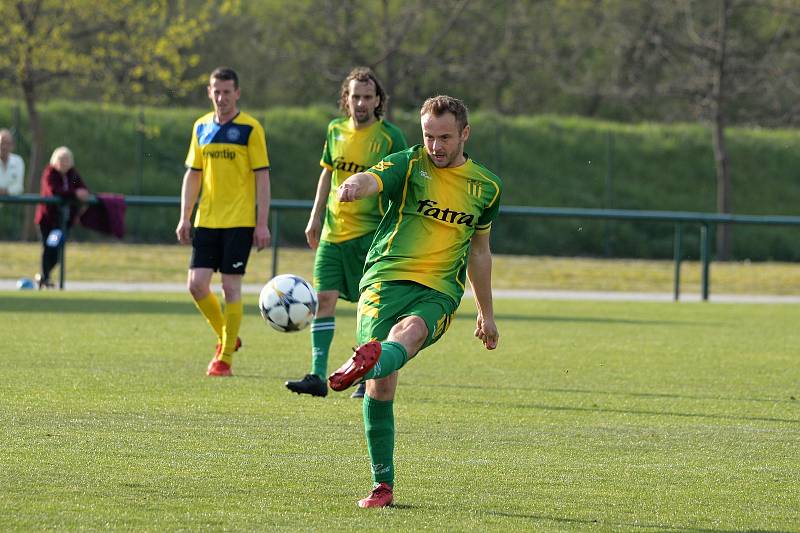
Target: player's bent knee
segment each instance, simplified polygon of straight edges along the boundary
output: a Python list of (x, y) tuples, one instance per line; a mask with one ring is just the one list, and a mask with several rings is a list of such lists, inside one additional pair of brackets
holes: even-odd
[(409, 353), (409, 357), (413, 357), (425, 341), (428, 335), (428, 329), (426, 323), (422, 318), (415, 316), (411, 316), (405, 318), (395, 325), (390, 332), (387, 340), (399, 342), (405, 346)]

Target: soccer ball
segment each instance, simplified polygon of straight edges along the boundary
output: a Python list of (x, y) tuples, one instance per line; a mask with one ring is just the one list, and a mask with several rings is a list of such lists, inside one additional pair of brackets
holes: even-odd
[(275, 276), (262, 288), (259, 298), (259, 309), (264, 320), (273, 328), (282, 332), (293, 332), (302, 330), (310, 324), (316, 314), (318, 303), (316, 292), (311, 285), (299, 276), (288, 274)]

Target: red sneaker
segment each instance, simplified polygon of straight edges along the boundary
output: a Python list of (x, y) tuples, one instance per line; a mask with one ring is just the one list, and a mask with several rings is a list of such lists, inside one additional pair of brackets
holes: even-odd
[[(238, 351), (243, 345), (241, 338), (237, 336), (235, 347), (234, 351)], [(215, 352), (215, 356), (219, 356), (221, 353), (222, 347), (222, 343), (218, 342), (216, 346)]]
[(207, 376), (222, 377), (228, 377), (232, 376), (231, 366), (223, 361), (218, 359), (214, 358), (209, 364), (207, 371)]
[(342, 391), (356, 383), (376, 365), (381, 353), (381, 346), (380, 342), (374, 341), (370, 341), (356, 348), (352, 357), (347, 361), (336, 371), (329, 376), (328, 380), (330, 388), (336, 391)]
[(393, 501), (393, 487), (385, 482), (382, 482), (375, 486), (372, 490), (369, 496), (358, 501), (358, 506), (361, 508), (377, 508), (390, 506)]

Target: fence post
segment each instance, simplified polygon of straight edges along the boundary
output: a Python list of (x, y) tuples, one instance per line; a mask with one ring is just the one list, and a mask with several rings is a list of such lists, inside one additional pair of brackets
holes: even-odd
[(702, 273), (701, 277), (702, 291), (702, 301), (708, 301), (709, 295), (709, 280), (710, 246), (710, 234), (708, 222), (703, 222), (701, 226), (701, 251)]
[[(611, 209), (613, 204), (613, 167), (614, 145), (614, 137), (613, 133), (609, 131), (606, 135), (606, 168), (604, 209)], [(610, 257), (612, 252), (611, 249), (611, 220), (607, 219), (604, 222), (604, 253), (605, 257)]]
[(271, 244), (272, 250), (272, 275), (273, 279), (277, 275), (278, 269), (278, 252), (279, 230), (279, 209), (272, 209), (272, 225), (271, 232), (272, 240)]
[(680, 291), (680, 275), (682, 255), (681, 246), (682, 248), (682, 224), (677, 222), (675, 226), (674, 245), (674, 280), (673, 301), (679, 301)]
[[(59, 289), (64, 291), (66, 270), (65, 265), (65, 255), (67, 236), (68, 222), (70, 210), (69, 202), (63, 201), (59, 205), (61, 239), (58, 245), (59, 271)], [(42, 236), (45, 240), (45, 246), (48, 245), (47, 240), (48, 236)]]
[[(138, 115), (134, 126), (135, 142), (135, 155), (136, 177), (136, 183), (134, 189), (134, 195), (142, 195), (143, 191), (143, 185), (145, 138), (145, 119), (142, 107), (140, 105)], [(139, 210), (136, 210), (134, 216), (132, 216), (131, 225), (137, 231), (141, 229), (140, 221), (141, 217)]]

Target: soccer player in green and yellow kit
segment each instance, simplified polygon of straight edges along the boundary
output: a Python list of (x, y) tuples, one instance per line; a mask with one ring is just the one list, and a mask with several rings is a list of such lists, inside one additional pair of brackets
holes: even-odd
[[(242, 345), (238, 335), (243, 313), (241, 286), (252, 245), (260, 250), (269, 245), (271, 238), (267, 223), (270, 198), (269, 163), (264, 130), (258, 121), (237, 109), (240, 92), (236, 71), (222, 67), (212, 71), (207, 91), (214, 109), (194, 122), (181, 193), (181, 215), (176, 230), (177, 239), (183, 244), (191, 243), (193, 248), (188, 277), (188, 287), (197, 307), (214, 331), (217, 341), (215, 354), (208, 366), (207, 376), (231, 376), (232, 355)], [(224, 309), (210, 287), (213, 272), (220, 271), (225, 304)], [(199, 193), (200, 197), (195, 217), (193, 235), (191, 215)]]
[(381, 192), (388, 205), (367, 257), (357, 314), (358, 342), (362, 343), (348, 361), (328, 378), (331, 389), (339, 391), (366, 379), (366, 392), (362, 410), (374, 485), (371, 494), (357, 503), (361, 507), (383, 507), (392, 504), (394, 477), (394, 425), (393, 404), (399, 369), (421, 350), (439, 340), (449, 326), (469, 280), (475, 296), (478, 312), (475, 334), (487, 349), (496, 349), (499, 336), (493, 313), (489, 232), (498, 213), (502, 186), (500, 179), (479, 163), (470, 158), (463, 150), (470, 133), (467, 109), (460, 100), (446, 95), (426, 99), (420, 112), (424, 144), (387, 157), (365, 172), (350, 176), (337, 190), (338, 201), (346, 203)]
[[(362, 275), (366, 255), (385, 208), (379, 195), (348, 203), (341, 203), (336, 200), (336, 189), (349, 177), (374, 165), (387, 155), (406, 149), (407, 144), (402, 133), (396, 126), (381, 118), (386, 106), (387, 96), (380, 82), (370, 68), (356, 67), (343, 81), (340, 94), (340, 106), (345, 116), (330, 121), (321, 161), (322, 170), (318, 183), (314, 205), (306, 229), (308, 245), (315, 250), (314, 284), (319, 300), (318, 312), (311, 326), (311, 343), (312, 347), (311, 372), (299, 380), (286, 382), (286, 388), (297, 393), (325, 397), (328, 391), (326, 381), (329, 350), (335, 331), (335, 310), (338, 297), (355, 303), (359, 296), (358, 284)], [(352, 397), (363, 397), (365, 391), (361, 386)]]

